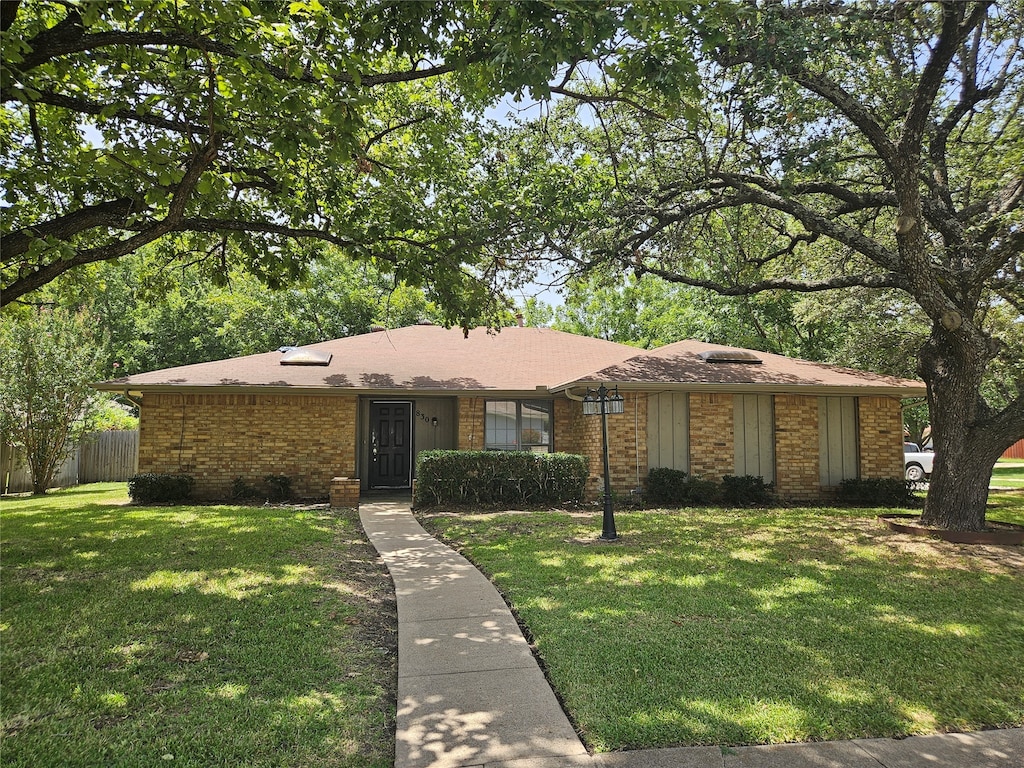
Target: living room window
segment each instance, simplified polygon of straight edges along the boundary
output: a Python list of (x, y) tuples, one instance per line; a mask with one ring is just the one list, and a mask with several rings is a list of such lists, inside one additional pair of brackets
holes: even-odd
[(494, 400), (485, 402), (485, 450), (521, 450), (535, 452), (551, 452), (553, 448), (552, 411), (552, 401), (520, 400)]

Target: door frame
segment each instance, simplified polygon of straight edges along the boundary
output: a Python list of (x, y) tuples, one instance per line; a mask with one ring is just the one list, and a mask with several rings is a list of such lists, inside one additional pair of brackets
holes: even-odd
[[(413, 449), (415, 437), (414, 412), (415, 404), (414, 400), (400, 399), (368, 399), (369, 416), (367, 427), (367, 435), (368, 443), (371, 447), (367, 455), (366, 469), (367, 473), (367, 488), (372, 489), (378, 489), (382, 490), (393, 489), (398, 490), (412, 488), (412, 471)], [(374, 405), (406, 405), (408, 409), (408, 438), (406, 442), (407, 474), (404, 485), (398, 486), (381, 486), (372, 484), (373, 476), (372, 435), (374, 429), (373, 416)]]

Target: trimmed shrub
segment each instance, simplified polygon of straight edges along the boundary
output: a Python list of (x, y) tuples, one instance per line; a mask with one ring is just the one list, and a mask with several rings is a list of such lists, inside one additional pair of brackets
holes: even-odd
[(284, 475), (268, 475), (264, 479), (269, 488), (269, 499), (272, 501), (288, 501), (292, 496), (291, 478)]
[(578, 500), (582, 497), (588, 472), (588, 463), (585, 457), (561, 453), (548, 454), (525, 452), (436, 450), (420, 452), (417, 461), (414, 505), (418, 506), (449, 503), (507, 504), (526, 503), (548, 503)]
[(722, 499), (722, 489), (719, 483), (698, 476), (690, 479), (687, 492), (688, 496), (685, 503), (695, 506), (707, 506), (719, 504)]
[(836, 498), (839, 503), (858, 506), (891, 507), (914, 507), (917, 501), (913, 493), (913, 483), (900, 478), (877, 478), (875, 479), (850, 479), (841, 481)]
[(652, 468), (648, 473), (646, 497), (649, 502), (659, 504), (694, 505), (698, 506), (715, 504), (722, 499), (722, 487), (713, 481), (690, 475), (681, 470), (666, 468)]
[(184, 501), (190, 497), (194, 484), (194, 479), (191, 475), (183, 474), (172, 474), (145, 473), (135, 475), (129, 479), (128, 484), (129, 495), (134, 503), (160, 503)]
[(234, 479), (232, 483), (232, 500), (251, 500), (255, 499), (260, 495), (258, 489), (254, 486), (250, 484), (240, 476)]
[(774, 483), (765, 483), (763, 477), (746, 475), (747, 476), (724, 476), (722, 484), (722, 502), (731, 506), (766, 506), (774, 503)]
[(647, 499), (654, 503), (681, 503), (683, 499), (688, 498), (688, 485), (690, 477), (685, 471), (668, 468), (650, 468), (647, 480)]

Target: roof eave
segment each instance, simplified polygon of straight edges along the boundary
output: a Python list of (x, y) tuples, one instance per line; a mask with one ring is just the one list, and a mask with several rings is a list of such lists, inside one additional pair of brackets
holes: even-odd
[(502, 389), (494, 388), (464, 389), (442, 388), (375, 388), (357, 387), (241, 384), (181, 384), (159, 383), (153, 384), (101, 382), (90, 385), (96, 390), (136, 396), (147, 394), (211, 394), (286, 395), (324, 396), (331, 395), (368, 396), (383, 398), (448, 397), (465, 397), (514, 398), (525, 399), (552, 396), (547, 387), (537, 387), (533, 389)]
[(865, 384), (861, 385), (829, 385), (753, 383), (691, 382), (623, 382), (612, 379), (581, 379), (549, 388), (552, 395), (576, 388), (589, 388), (602, 386), (617, 386), (620, 391), (642, 391), (646, 392), (683, 391), (714, 393), (727, 393), (746, 392), (770, 394), (799, 394), (823, 396), (840, 396), (845, 395), (880, 396), (906, 398), (922, 397), (926, 395), (925, 384), (905, 386)]

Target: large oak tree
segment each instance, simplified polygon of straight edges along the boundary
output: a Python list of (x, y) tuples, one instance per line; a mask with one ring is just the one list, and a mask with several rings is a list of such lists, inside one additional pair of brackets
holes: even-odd
[(618, 92), (612, 78), (590, 79), (570, 86), (583, 93), (591, 111), (583, 121), (580, 104), (566, 104), (545, 122), (526, 129), (528, 153), (547, 140), (549, 163), (562, 169), (563, 184), (575, 203), (546, 235), (551, 261), (571, 264), (577, 274), (600, 269), (649, 275), (735, 297), (774, 291), (820, 292), (845, 289), (885, 291), (893, 310), (910, 303), (931, 329), (917, 356), (917, 371), (927, 384), (936, 460), (924, 513), (925, 521), (955, 530), (984, 527), (988, 483), (995, 460), (1024, 434), (1022, 346), (1024, 203), (1024, 14), (1020, 2), (950, 2), (774, 2), (729, 4), (735, 14), (717, 28), (677, 26), (675, 34), (698, 52), (702, 96), (674, 106)]

